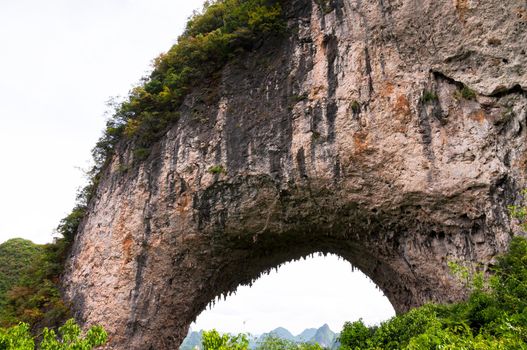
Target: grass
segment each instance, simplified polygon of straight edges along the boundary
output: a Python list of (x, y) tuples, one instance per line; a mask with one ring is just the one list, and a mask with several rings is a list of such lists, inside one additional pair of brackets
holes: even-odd
[(430, 103), (438, 100), (439, 99), (437, 94), (433, 91), (426, 90), (423, 92), (422, 99), (423, 103)]
[(454, 95), (455, 98), (457, 99), (472, 100), (476, 100), (477, 95), (475, 91), (470, 88), (466, 85), (463, 85), (460, 90), (457, 90)]
[(226, 172), (225, 168), (221, 165), (215, 165), (210, 167), (209, 166), (208, 172), (212, 174), (219, 174), (226, 173)]

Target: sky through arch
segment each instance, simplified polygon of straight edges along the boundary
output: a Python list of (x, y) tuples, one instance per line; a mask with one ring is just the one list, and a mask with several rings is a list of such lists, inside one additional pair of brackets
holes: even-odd
[(353, 321), (361, 318), (369, 325), (377, 324), (395, 315), (394, 309), (381, 290), (365, 275), (345, 260), (332, 254), (326, 256), (315, 254), (305, 259), (286, 263), (259, 278), (252, 286), (240, 286), (235, 294), (225, 298), (217, 299), (202, 312), (191, 326), (191, 330), (210, 329), (214, 328), (221, 332), (261, 334), (279, 327), (285, 327), (295, 335), (307, 328), (317, 328), (327, 323), (334, 332), (340, 332), (344, 321)]

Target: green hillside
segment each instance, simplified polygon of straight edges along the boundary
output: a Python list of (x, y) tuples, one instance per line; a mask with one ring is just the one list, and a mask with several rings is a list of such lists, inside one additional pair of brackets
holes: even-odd
[(14, 326), (20, 322), (26, 322), (30, 324), (35, 332), (47, 326), (53, 327), (64, 321), (69, 315), (68, 309), (61, 299), (58, 287), (59, 277), (62, 270), (66, 247), (62, 239), (52, 244), (39, 245), (27, 240), (16, 238), (0, 244), (0, 327)]
[(32, 261), (40, 259), (40, 258), (43, 253), (43, 247), (25, 239), (15, 238), (0, 244), (0, 309), (3, 309), (7, 300), (7, 293), (10, 289), (19, 284), (26, 283), (28, 282), (23, 279), (27, 279), (29, 271)]

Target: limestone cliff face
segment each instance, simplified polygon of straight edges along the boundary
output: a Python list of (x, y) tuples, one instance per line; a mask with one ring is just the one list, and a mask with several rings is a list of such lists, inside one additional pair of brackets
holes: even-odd
[(114, 349), (174, 349), (184, 337), (191, 322), (215, 296), (234, 291), (239, 284), (250, 282), (266, 269), (316, 251), (338, 253), (373, 279), (400, 312), (428, 301), (452, 301), (463, 297), (463, 290), (448, 273), (447, 261), (461, 259), (491, 264), (495, 256), (506, 249), (510, 236), (519, 230), (508, 218), (506, 208), (526, 184), (527, 44), (527, 2), (518, 0), (337, 0), (328, 1), (286, 0), (289, 33), (285, 38), (268, 40), (258, 49), (225, 66), (218, 86), (197, 87), (182, 107), (180, 120), (154, 148), (148, 160), (126, 171), (133, 154), (124, 144), (105, 174), (74, 247), (65, 278), (66, 293), (81, 321), (103, 324), (110, 333)]

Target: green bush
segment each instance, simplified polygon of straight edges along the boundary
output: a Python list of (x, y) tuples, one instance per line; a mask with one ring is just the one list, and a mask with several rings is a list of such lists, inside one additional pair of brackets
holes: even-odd
[(58, 335), (52, 329), (45, 328), (43, 332), (43, 339), (39, 348), (42, 350), (72, 350), (76, 349), (83, 350), (88, 350), (106, 344), (108, 337), (104, 329), (100, 326), (93, 326), (83, 335), (80, 327), (76, 324), (74, 320), (70, 318), (63, 326), (58, 329)]
[(31, 335), (29, 330), (30, 328), (28, 324), (22, 323), (7, 329), (0, 328), (0, 349), (5, 350), (34, 350), (35, 347), (35, 343)]
[(340, 337), (341, 349), (345, 350), (356, 349), (494, 349), (527, 349), (527, 239), (515, 236), (511, 242), (509, 252), (498, 259), (497, 264), (494, 268), (494, 276), (484, 285), (476, 273), (473, 278), (462, 268), (453, 271), (463, 279), (467, 279), (475, 285), (471, 287), (472, 293), (467, 301), (450, 305), (426, 305), (395, 317), (377, 327), (368, 328), (360, 321), (345, 324)]
[(247, 350), (249, 346), (249, 342), (246, 335), (241, 334), (234, 336), (227, 334), (220, 335), (215, 329), (203, 332), (202, 338), (202, 342), (203, 350)]
[(359, 114), (361, 111), (361, 107), (360, 103), (356, 100), (353, 100), (351, 104), (351, 108), (354, 115)]
[(467, 86), (465, 85), (463, 85), (460, 90), (457, 90), (454, 95), (457, 99), (474, 100), (475, 100), (477, 96), (476, 92)]
[(368, 343), (368, 339), (371, 337), (374, 330), (365, 326), (361, 318), (360, 320), (353, 322), (346, 322), (341, 333), (339, 337), (339, 341), (341, 342), (341, 349), (350, 350), (358, 350), (366, 348)]
[(72, 210), (66, 217), (61, 220), (57, 228), (57, 232), (61, 234), (64, 239), (69, 242), (72, 242), (74, 238), (80, 224), (86, 212), (86, 206), (78, 204)]
[[(71, 319), (58, 329), (58, 336), (52, 329), (44, 328), (42, 338), (38, 349), (43, 350), (89, 350), (106, 344), (107, 340), (107, 334), (101, 326), (93, 326), (83, 335), (80, 327)], [(19, 325), (6, 329), (0, 328), (0, 349), (5, 350), (35, 350), (35, 341), (30, 332), (30, 326), (26, 323), (20, 323)]]
[(256, 348), (256, 350), (324, 350), (319, 344), (315, 343), (314, 344), (305, 342), (303, 343), (298, 343), (288, 340), (272, 336), (267, 336)]
[(221, 174), (226, 172), (223, 166), (221, 165), (216, 165), (209, 167), (208, 172), (212, 174)]
[(328, 14), (332, 12), (334, 9), (333, 5), (331, 0), (315, 0), (315, 1), (319, 6), (321, 10), (324, 14)]

